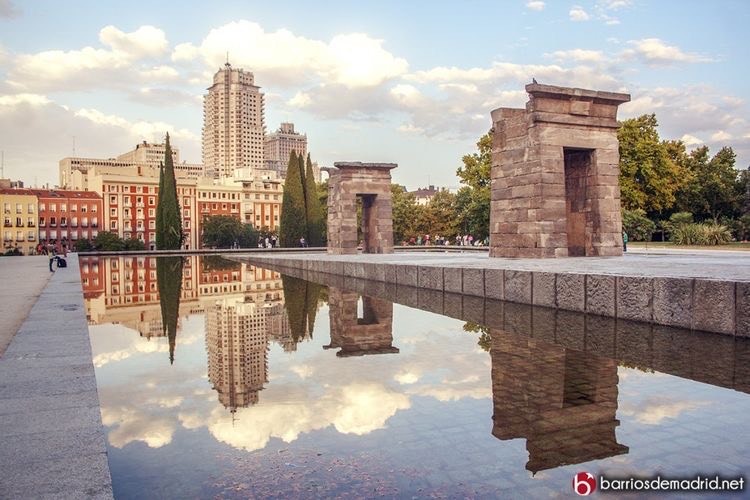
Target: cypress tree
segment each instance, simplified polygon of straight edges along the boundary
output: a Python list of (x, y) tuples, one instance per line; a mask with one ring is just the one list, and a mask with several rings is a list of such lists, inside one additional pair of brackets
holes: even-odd
[(298, 159), (296, 153), (292, 150), (287, 168), (287, 172), (283, 190), (282, 208), (280, 222), (280, 243), (282, 247), (295, 247), (299, 245), (299, 239), (304, 236), (307, 239), (307, 229), (304, 191), (302, 177)]
[(183, 239), (180, 209), (177, 194), (172, 153), (168, 132), (165, 141), (165, 156), (163, 174), (160, 172), (160, 190), (158, 199), (156, 224), (157, 230), (157, 249), (180, 249)]
[(306, 213), (308, 232), (308, 239), (310, 246), (325, 246), (323, 239), (323, 227), (322, 212), (316, 184), (313, 171), (310, 155), (308, 153), (307, 157), (305, 178), (305, 191)]

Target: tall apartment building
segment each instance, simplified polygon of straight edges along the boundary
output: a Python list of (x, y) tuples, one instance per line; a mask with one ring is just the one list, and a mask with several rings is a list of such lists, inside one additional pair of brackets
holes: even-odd
[(218, 177), (232, 177), (236, 168), (249, 167), (258, 170), (264, 170), (264, 137), (265, 133), (264, 118), (264, 96), (260, 91), (260, 87), (254, 85), (254, 73), (234, 68), (227, 62), (214, 76), (212, 85), (204, 97), (204, 123), (202, 134), (203, 163), (207, 170), (214, 171)]
[(283, 122), (276, 132), (267, 135), (265, 139), (265, 149), (266, 167), (277, 172), (278, 177), (285, 178), (286, 170), (291, 151), (295, 151), (297, 155), (307, 156), (307, 135), (295, 132), (293, 123)]

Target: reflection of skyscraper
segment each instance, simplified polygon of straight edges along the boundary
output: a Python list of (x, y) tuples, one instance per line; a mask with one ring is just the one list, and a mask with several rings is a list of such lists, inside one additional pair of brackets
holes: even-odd
[(618, 388), (617, 361), (537, 341), (524, 336), (491, 329), (491, 349), (494, 414), (492, 434), (501, 440), (525, 438), (529, 459), (525, 468), (533, 472), (628, 453), (628, 447), (618, 443), (614, 432), (619, 423), (616, 417)]
[(268, 342), (266, 331), (266, 311), (261, 305), (235, 298), (218, 299), (206, 307), (206, 342), (208, 354), (208, 377), (214, 388), (218, 393), (220, 402), (233, 411), (238, 407), (244, 407), (258, 402), (258, 393), (267, 381), (267, 364)]
[(362, 296), (362, 312), (360, 316), (358, 309), (360, 295), (356, 292), (348, 292), (329, 286), (329, 311), (331, 335), (331, 343), (323, 348), (340, 348), (336, 356), (356, 356), (369, 354), (398, 353), (399, 349), (392, 345), (393, 339), (392, 335), (393, 303), (388, 301)]

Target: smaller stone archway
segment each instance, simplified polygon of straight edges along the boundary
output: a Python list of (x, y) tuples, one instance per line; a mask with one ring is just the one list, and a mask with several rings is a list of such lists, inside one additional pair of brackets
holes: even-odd
[(391, 169), (396, 168), (397, 164), (389, 163), (335, 162), (334, 168), (328, 169), (329, 179), (328, 213), (327, 224), (328, 254), (356, 254), (358, 246), (357, 203), (358, 197), (362, 203), (362, 253), (393, 253), (392, 199), (391, 194)]
[(333, 287), (329, 287), (329, 305), (330, 331), (331, 341), (324, 349), (338, 348), (337, 357), (343, 357), (393, 353), (399, 353), (399, 349), (393, 346), (393, 303), (382, 299), (361, 295), (357, 292), (346, 291)]

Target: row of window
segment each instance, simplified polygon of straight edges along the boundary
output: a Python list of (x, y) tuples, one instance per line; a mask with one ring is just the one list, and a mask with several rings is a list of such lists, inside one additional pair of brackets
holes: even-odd
[[(7, 202), (4, 205), (4, 214), (11, 214), (12, 204)], [(19, 214), (23, 213), (23, 209), (24, 203), (17, 203), (15, 207), (16, 209), (16, 213)], [(29, 214), (35, 213), (35, 204), (29, 203), (27, 206), (27, 210)]]

